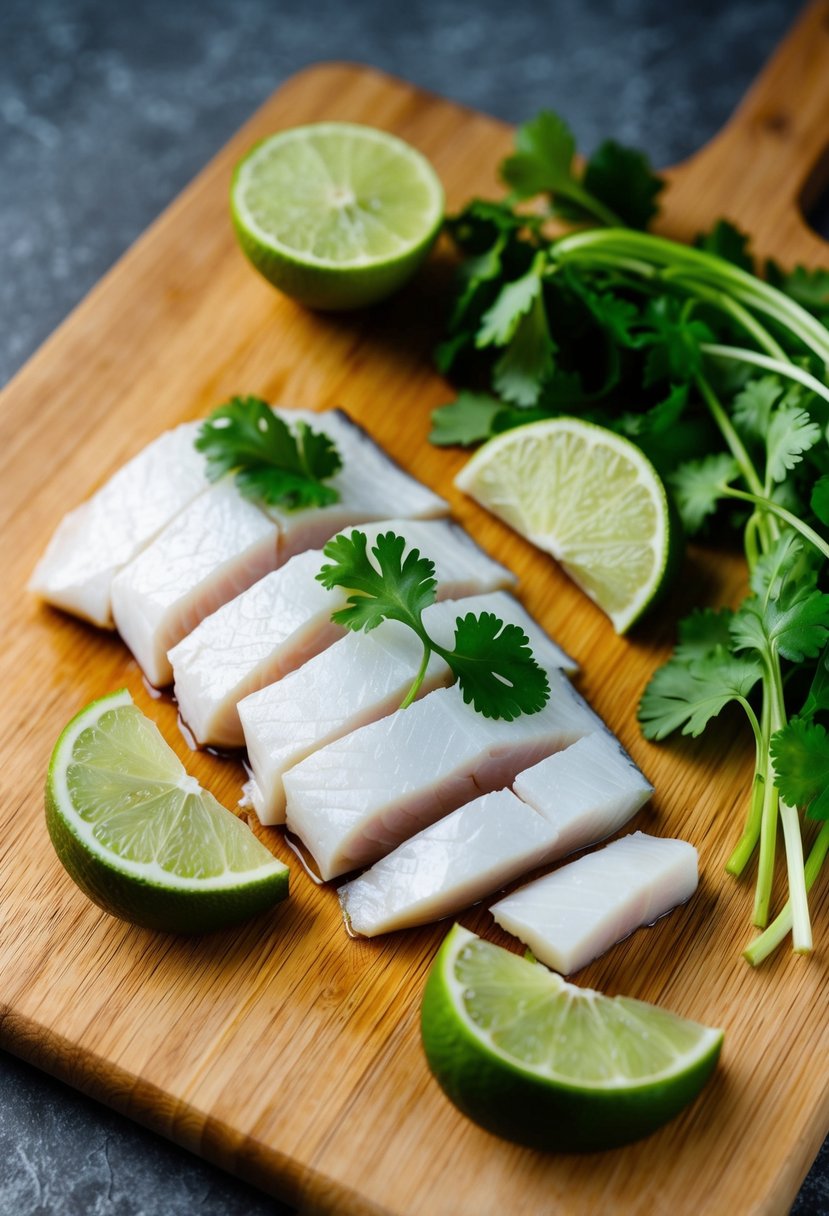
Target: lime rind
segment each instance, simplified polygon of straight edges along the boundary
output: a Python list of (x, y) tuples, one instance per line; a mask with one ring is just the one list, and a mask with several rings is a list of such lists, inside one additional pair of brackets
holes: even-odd
[(526, 1146), (563, 1151), (591, 1151), (615, 1147), (649, 1134), (681, 1111), (697, 1095), (717, 1065), (723, 1034), (630, 998), (611, 998), (577, 987), (539, 965), (479, 939), (457, 924), (446, 938), (427, 980), (421, 1019), (423, 1043), (429, 1065), (442, 1088), (460, 1110), (489, 1131)]
[(306, 306), (328, 310), (347, 310), (372, 304), (402, 287), (426, 257), (442, 226), (444, 203), (443, 187), (428, 161), (416, 149), (384, 131), (352, 123), (318, 123), (283, 131), (257, 143), (236, 166), (231, 185), (231, 217), (241, 248), (256, 269), (277, 288)]
[(153, 724), (134, 706), (128, 692), (120, 690), (86, 706), (64, 729), (53, 752), (46, 784), (46, 825), (60, 861), (79, 887), (106, 912), (147, 927), (176, 932), (197, 932), (226, 927), (267, 909), (288, 894), (289, 872), (237, 817), (223, 807), (188, 774)]
[(484, 444), (457, 476), (454, 483), (540, 548), (554, 556), (576, 583), (609, 616), (618, 633), (626, 632), (656, 601), (674, 573), (681, 537), (663, 483), (647, 457), (629, 439), (581, 419), (563, 417), (532, 423), (503, 433)]

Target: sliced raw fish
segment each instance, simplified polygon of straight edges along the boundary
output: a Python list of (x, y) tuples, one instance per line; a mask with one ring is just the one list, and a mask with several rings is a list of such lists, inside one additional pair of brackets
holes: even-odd
[(115, 574), (133, 559), (167, 524), (208, 487), (204, 457), (193, 448), (199, 423), (186, 423), (159, 436), (124, 465), (90, 498), (63, 517), (29, 581), (28, 588), (45, 601), (105, 628), (112, 628), (111, 585)]
[(649, 924), (691, 896), (698, 885), (698, 854), (693, 845), (678, 839), (658, 838), (638, 832), (619, 839), (523, 887), (492, 906), (491, 911), (496, 923), (528, 945), (538, 959), (565, 975), (578, 970), (642, 925)]
[(519, 775), (513, 784), (514, 792), (559, 829), (559, 839), (555, 856), (560, 858), (612, 835), (630, 819), (651, 796), (653, 788), (615, 738), (608, 731), (598, 731), (579, 740), (566, 749), (546, 758)]
[[(327, 560), (319, 549), (294, 556), (288, 563), (207, 618), (170, 653), (180, 711), (198, 743), (241, 747), (243, 736), (237, 705), (245, 696), (278, 680), (342, 636), (345, 631), (331, 622), (331, 613), (344, 606), (348, 595), (343, 589), (326, 590), (315, 577)], [(509, 583), (514, 577), (480, 550), (461, 529), (445, 520), (421, 521), (398, 519), (359, 525), (371, 543), (380, 532), (394, 531), (434, 560), (439, 594), (449, 596), (490, 589)]]
[(512, 721), (486, 719), (464, 703), (457, 686), (434, 691), (415, 704), (348, 734), (313, 753), (285, 774), (286, 821), (312, 854), (325, 880), (376, 860), (425, 827), (477, 796), (511, 783), (520, 770), (596, 729), (596, 718), (559, 670), (550, 670), (551, 697), (539, 713), (522, 715)]
[(274, 412), (292, 427), (300, 420), (316, 431), (326, 433), (335, 443), (343, 463), (341, 469), (326, 483), (339, 492), (339, 501), (324, 507), (313, 507), (290, 511), (275, 507), (265, 508), (280, 527), (280, 562), (285, 562), (293, 555), (308, 549), (320, 547), (337, 532), (348, 526), (392, 518), (428, 519), (448, 515), (448, 502), (401, 469), (371, 437), (342, 410), (315, 411), (277, 408)]
[(278, 527), (261, 509), (239, 495), (232, 478), (226, 478), (209, 489), (174, 519), (147, 548), (115, 577), (112, 584), (112, 602), (115, 625), (150, 681), (160, 687), (170, 682), (173, 673), (166, 652), (219, 606), (254, 583), (275, 567), (278, 559)]
[(370, 937), (397, 929), (423, 924), (453, 914), (549, 860), (558, 836), (556, 828), (507, 789), (483, 795), (462, 806), (409, 839), (338, 891), (343, 910), (352, 931)]
[[(407, 693), (422, 658), (422, 646), (411, 630), (396, 621), (388, 621), (369, 633), (350, 633), (287, 676), (245, 697), (238, 706), (253, 777), (245, 789), (263, 825), (284, 822), (285, 797), (282, 778), (287, 770), (324, 745), (395, 710)], [(506, 622), (518, 623), (528, 633), (535, 656), (544, 667), (574, 667), (572, 661), (537, 625), (513, 596), (503, 590), (434, 604), (424, 611), (424, 624), (435, 640), (450, 648), (453, 643), (455, 621), (459, 615), (490, 611)], [(428, 666), (420, 696), (451, 680), (451, 673), (444, 661), (433, 655)]]

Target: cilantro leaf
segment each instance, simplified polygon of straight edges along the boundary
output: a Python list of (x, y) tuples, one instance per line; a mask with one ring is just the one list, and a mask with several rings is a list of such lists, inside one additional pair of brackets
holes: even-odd
[(522, 407), (532, 406), (537, 403), (545, 383), (553, 373), (555, 366), (554, 354), (556, 349), (549, 331), (543, 297), (540, 291), (535, 297), (528, 312), (520, 319), (510, 344), (493, 368), (493, 387), (501, 397)]
[(530, 311), (541, 292), (541, 262), (537, 259), (527, 273), (520, 278), (506, 284), (501, 290), (490, 309), (484, 315), (476, 339), (476, 345), (480, 348), (492, 345), (505, 346), (511, 341), (517, 330), (522, 317)]
[(490, 437), (493, 432), (495, 418), (504, 408), (502, 402), (488, 394), (462, 390), (455, 401), (437, 408), (432, 413), (432, 428), (429, 438), (435, 446), (469, 446)]
[(332, 621), (351, 630), (368, 632), (387, 619), (397, 620), (412, 629), (424, 645), (424, 662), (403, 704), (410, 704), (422, 682), (430, 652), (441, 655), (456, 676), (465, 702), (486, 717), (511, 720), (522, 713), (535, 713), (545, 705), (551, 692), (546, 674), (533, 657), (527, 637), (518, 626), (505, 623), (490, 612), (456, 618), (455, 649), (449, 650), (430, 637), (422, 622), (423, 610), (436, 600), (435, 564), (414, 549), (405, 554), (405, 539), (391, 531), (378, 535), (369, 555), (366, 534), (355, 529), (349, 535), (338, 534), (322, 550), (328, 561), (315, 577), (328, 589), (340, 586), (348, 591), (347, 606), (332, 613)]
[(718, 715), (727, 704), (734, 700), (746, 698), (762, 675), (762, 665), (754, 658), (731, 656), (725, 647), (717, 646), (704, 658), (688, 661), (672, 658), (654, 673), (644, 692), (639, 705), (638, 716), (645, 738), (659, 741), (681, 727), (683, 734), (697, 736), (702, 733), (710, 720)]
[(688, 402), (689, 390), (687, 383), (672, 387), (667, 397), (649, 410), (637, 414), (631, 413), (623, 415), (619, 422), (619, 429), (631, 438), (645, 435), (661, 435), (673, 429), (685, 411)]
[(516, 136), (516, 153), (504, 160), (500, 167), (501, 175), (518, 199), (525, 199), (541, 193), (566, 192), (573, 183), (572, 163), (575, 152), (575, 139), (569, 127), (558, 115), (550, 111), (541, 111), (533, 119), (519, 127)]
[(786, 583), (778, 598), (752, 596), (743, 603), (734, 615), (731, 625), (731, 633), (735, 650), (752, 649), (762, 656), (774, 651), (792, 662), (801, 662), (806, 658), (816, 658), (829, 637), (829, 596), (810, 586), (795, 586), (792, 590)]
[(706, 657), (719, 648), (729, 648), (731, 639), (729, 628), (733, 613), (730, 609), (697, 609), (679, 623), (679, 641), (674, 652), (674, 658), (685, 662)]
[(754, 260), (750, 250), (750, 237), (726, 219), (719, 219), (709, 232), (698, 234), (693, 243), (695, 247), (718, 256), (750, 273), (754, 273)]
[(323, 483), (341, 469), (342, 461), (332, 440), (324, 433), (312, 431), (304, 422), (297, 422), (294, 433), (260, 397), (235, 397), (212, 412), (201, 427), (194, 446), (207, 456), (207, 476), (212, 482), (235, 471), (237, 488), (243, 496), (290, 510), (306, 507), (328, 505), (339, 500), (338, 490)]
[(505, 624), (491, 612), (483, 612), (476, 616), (471, 612), (456, 620), (454, 651), (443, 653), (458, 681), (465, 703), (472, 704), (476, 711), (487, 717), (512, 720), (520, 714), (538, 712), (548, 701), (550, 690), (547, 675), (534, 659), (527, 636), (519, 626), (510, 623)]
[(769, 425), (766, 442), (767, 452), (767, 474), (774, 482), (783, 482), (789, 473), (803, 458), (803, 454), (815, 445), (821, 437), (821, 429), (805, 410), (791, 406), (777, 409), (772, 415)]
[(653, 173), (649, 159), (640, 151), (625, 147), (612, 140), (605, 140), (595, 151), (589, 159), (583, 178), (583, 185), (590, 193), (613, 211), (624, 223), (633, 228), (645, 229), (659, 209), (656, 199), (665, 187), (665, 180)]
[(829, 711), (829, 645), (827, 645), (821, 655), (817, 665), (807, 697), (799, 716), (803, 719), (812, 719), (816, 713)]
[(811, 508), (822, 524), (829, 525), (829, 474), (824, 474), (815, 483), (812, 489), (810, 501)]
[(644, 325), (636, 343), (639, 347), (650, 347), (645, 366), (644, 382), (647, 387), (661, 380), (681, 383), (692, 379), (700, 369), (702, 361), (701, 343), (713, 341), (714, 334), (702, 320), (687, 318), (679, 301), (669, 295), (649, 302), (645, 312)]
[(743, 433), (753, 438), (764, 439), (768, 431), (772, 410), (781, 397), (782, 387), (778, 378), (772, 375), (767, 375), (749, 380), (734, 398), (733, 407), (734, 422)]
[(669, 478), (669, 483), (674, 493), (683, 524), (689, 533), (694, 533), (699, 529), (707, 516), (713, 513), (725, 487), (736, 478), (739, 470), (735, 460), (727, 453), (715, 453), (700, 460), (690, 461), (679, 466)]
[(829, 821), (829, 736), (822, 725), (794, 717), (772, 736), (770, 747), (777, 787), (782, 798), (791, 806), (805, 807), (810, 818)]
[(348, 629), (369, 631), (386, 619), (394, 619), (418, 628), (422, 611), (436, 600), (435, 564), (414, 548), (403, 558), (406, 543), (404, 538), (390, 531), (377, 536), (371, 551), (376, 561), (376, 566), (369, 557), (366, 534), (354, 529), (350, 535), (339, 534), (325, 545), (323, 552), (332, 564), (323, 565), (316, 577), (328, 590), (338, 586), (349, 589), (347, 607), (332, 613), (332, 620)]

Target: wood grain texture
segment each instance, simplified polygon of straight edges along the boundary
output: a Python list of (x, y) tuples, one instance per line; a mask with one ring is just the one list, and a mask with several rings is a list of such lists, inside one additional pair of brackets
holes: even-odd
[[(0, 407), (0, 521), (5, 543), (1, 806), (0, 1040), (4, 1046), (310, 1212), (502, 1215), (506, 1212), (784, 1213), (829, 1126), (827, 999), (829, 995), (829, 883), (813, 896), (816, 950), (808, 961), (783, 951), (756, 972), (739, 958), (749, 931), (752, 883), (729, 880), (722, 870), (743, 818), (752, 758), (740, 721), (726, 717), (705, 741), (649, 745), (638, 734), (632, 711), (644, 683), (671, 643), (676, 615), (694, 601), (733, 602), (743, 590), (741, 561), (695, 550), (672, 603), (649, 628), (624, 641), (549, 561), (450, 488), (464, 456), (428, 447), (429, 411), (450, 395), (429, 364), (452, 263), (442, 247), (413, 286), (390, 304), (354, 317), (311, 315), (280, 296), (252, 273), (235, 246), (226, 210), (231, 166), (255, 139), (284, 126), (331, 117), (367, 122), (396, 132), (431, 157), (454, 208), (472, 193), (496, 193), (495, 166), (511, 140), (507, 127), (364, 68), (329, 64), (298, 75), (276, 94), (89, 296), (1, 396)], [(632, 827), (685, 836), (700, 849), (702, 884), (691, 904), (617, 947), (577, 977), (586, 984), (656, 1002), (727, 1030), (722, 1067), (700, 1100), (662, 1132), (630, 1148), (588, 1157), (544, 1155), (499, 1142), (458, 1115), (429, 1076), (417, 1036), (421, 990), (445, 924), (362, 943), (344, 935), (334, 890), (314, 885), (294, 864), (291, 899), (271, 915), (237, 930), (191, 941), (157, 935), (113, 921), (84, 899), (61, 869), (46, 837), (41, 789), (51, 748), (67, 718), (87, 701), (125, 683), (200, 779), (232, 807), (243, 775), (236, 763), (186, 751), (170, 703), (151, 700), (119, 639), (35, 605), (22, 588), (59, 517), (162, 429), (205, 412), (232, 392), (259, 393), (283, 405), (347, 408), (406, 467), (453, 500), (454, 513), (493, 554), (516, 569), (527, 607), (584, 666), (578, 684), (657, 786), (657, 794)], [(783, 260), (829, 264), (828, 251), (797, 214), (797, 199), (815, 185), (829, 110), (829, 5), (813, 4), (721, 137), (671, 176), (662, 231), (687, 237), (723, 212), (757, 234), (758, 248)], [(480, 907), (461, 918), (469, 928), (514, 947)], [(278, 857), (294, 860), (279, 831), (257, 829)]]

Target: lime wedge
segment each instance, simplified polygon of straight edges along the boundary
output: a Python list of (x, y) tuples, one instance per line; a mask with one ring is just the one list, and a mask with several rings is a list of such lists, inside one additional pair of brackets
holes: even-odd
[(223, 807), (185, 770), (156, 727), (138, 709), (125, 689), (90, 703), (66, 726), (53, 751), (46, 784), (46, 825), (60, 861), (85, 894), (110, 914), (143, 926), (175, 932), (199, 932), (225, 927), (266, 909), (287, 895), (289, 872), (236, 816)]
[(349, 123), (328, 122), (281, 131), (256, 145), (237, 165), (231, 188), (231, 215), (241, 247), (255, 267), (276, 287), (311, 308), (350, 309), (373, 303), (401, 287), (425, 257), (439, 231), (443, 216), (444, 197), (440, 182), (427, 160), (411, 146), (384, 131)]
[(562, 417), (532, 423), (501, 434), (483, 445), (457, 476), (454, 484), (542, 549), (554, 555), (577, 585), (609, 616), (617, 632), (624, 633), (648, 609), (670, 581), (682, 554), (681, 529), (676, 521), (664, 487), (654, 467), (633, 443), (609, 430), (578, 419)]
[(571, 984), (542, 966), (482, 940), (456, 924), (442, 945), (429, 974), (422, 1005), (422, 1038), (429, 1066), (452, 1103), (487, 1130), (524, 1145), (561, 1151), (586, 1151), (613, 1147), (645, 1136), (674, 1116), (698, 1094), (717, 1065), (723, 1034), (652, 1005), (624, 997), (611, 998)]

